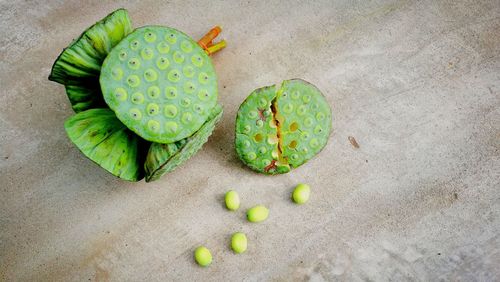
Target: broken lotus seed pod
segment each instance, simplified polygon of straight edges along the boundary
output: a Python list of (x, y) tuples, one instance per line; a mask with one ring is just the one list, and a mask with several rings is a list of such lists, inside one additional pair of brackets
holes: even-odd
[(207, 121), (203, 124), (201, 128), (191, 136), (187, 138), (174, 143), (166, 144), (154, 143), (150, 146), (145, 163), (146, 181), (148, 182), (156, 180), (166, 173), (171, 171), (183, 163), (193, 155), (207, 142), (208, 138), (212, 133), (216, 124), (221, 118), (223, 113), (221, 105), (216, 105), (211, 111)]
[(103, 64), (100, 77), (101, 88), (106, 102), (124, 124), (133, 131), (146, 140), (164, 144), (176, 142), (192, 135), (204, 124), (210, 115), (210, 110), (217, 104), (217, 80), (212, 62), (204, 50), (195, 41), (185, 34), (173, 28), (157, 26), (145, 26), (137, 29), (126, 37), (109, 53)]
[(235, 145), (238, 156), (246, 165), (256, 171), (268, 174), (274, 174), (285, 173), (301, 165), (319, 153), (327, 143), (331, 129), (331, 110), (325, 98), (315, 86), (301, 79), (285, 80), (277, 91), (275, 86), (263, 87), (252, 92), (241, 105), (238, 111), (236, 121), (236, 134)]
[(143, 176), (140, 142), (139, 137), (129, 130), (118, 120), (113, 112), (109, 109), (90, 109), (74, 115), (66, 120), (64, 125), (67, 133), (70, 139), (80, 150), (87, 157), (114, 175), (122, 179), (130, 181), (139, 181)]
[(106, 105), (102, 96), (99, 83), (99, 76), (102, 64), (105, 58), (114, 46), (119, 43), (122, 39), (132, 31), (131, 23), (126, 10), (122, 9), (118, 9), (84, 31), (79, 38), (73, 41), (59, 56), (53, 65), (48, 79), (65, 85), (67, 95), (75, 112), (79, 112), (92, 108), (104, 107)]

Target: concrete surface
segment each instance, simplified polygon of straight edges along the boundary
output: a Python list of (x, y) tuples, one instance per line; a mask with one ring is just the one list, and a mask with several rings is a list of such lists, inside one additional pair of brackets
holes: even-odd
[[(500, 1), (418, 1), (338, 1), (206, 1), (145, 1), (124, 3), (101, 1), (2, 1), (0, 5), (0, 147), (0, 279), (7, 281), (128, 281), (260, 280), (429, 281), (499, 281), (500, 271)], [(220, 99), (226, 115), (204, 149), (180, 169), (151, 184), (121, 182), (81, 155), (64, 134), (63, 121), (72, 114), (62, 86), (46, 80), (56, 55), (85, 28), (117, 7), (127, 7), (136, 27), (148, 24), (171, 25), (197, 38), (215, 24), (222, 24), (229, 47), (213, 59), (220, 81)], [(235, 113), (239, 104), (254, 88), (296, 77), (307, 79), (324, 91), (334, 111), (334, 134), (324, 151), (308, 164), (288, 174), (269, 178), (252, 172), (238, 161), (233, 147)], [(244, 209), (260, 202), (270, 207), (270, 218), (263, 224), (249, 224), (244, 219)], [(297, 207), (289, 201), (290, 191), (300, 181), (312, 185), (312, 197), (308, 205)], [(227, 246), (230, 233), (241, 230), (247, 233), (250, 245), (246, 254), (234, 256)], [(215, 263), (205, 270), (194, 265), (191, 252), (200, 243), (212, 249)], [(237, 189), (242, 199), (242, 210), (232, 213), (224, 209), (220, 198), (227, 189)], [(361, 147), (356, 150), (347, 139), (353, 135)]]

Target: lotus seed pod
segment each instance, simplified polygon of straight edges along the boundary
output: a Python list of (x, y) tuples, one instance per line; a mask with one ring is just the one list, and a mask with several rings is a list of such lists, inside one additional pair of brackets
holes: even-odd
[(209, 266), (211, 264), (212, 260), (212, 256), (210, 250), (203, 246), (201, 246), (195, 249), (194, 256), (195, 260), (200, 266), (205, 267)]
[(236, 150), (241, 160), (253, 169), (260, 172), (273, 174), (289, 172), (290, 168), (279, 152), (278, 143), (278, 128), (275, 121), (272, 109), (272, 104), (276, 97), (276, 90), (275, 86), (270, 86), (257, 89), (250, 94), (240, 107), (237, 114), (236, 125)]
[(77, 112), (92, 108), (103, 107), (106, 105), (102, 96), (99, 83), (99, 75), (103, 61), (113, 47), (132, 31), (131, 23), (126, 10), (122, 9), (118, 9), (83, 32), (81, 36), (70, 44), (59, 56), (54, 63), (49, 79), (62, 84), (66, 86), (66, 92), (72, 105), (73, 109)]
[(247, 238), (245, 234), (240, 232), (239, 232), (232, 234), (231, 243), (231, 247), (234, 252), (238, 254), (240, 254), (246, 251), (247, 249)]
[(310, 186), (306, 184), (302, 184), (297, 185), (292, 194), (292, 198), (294, 202), (300, 205), (305, 203), (309, 200), (310, 194)]
[(80, 150), (87, 157), (114, 175), (122, 179), (130, 181), (137, 181), (141, 179), (143, 175), (140, 142), (139, 137), (125, 127), (116, 117), (113, 111), (109, 109), (91, 109), (79, 113), (67, 119), (65, 123), (65, 129), (70, 139)]
[(236, 191), (230, 190), (232, 191), (228, 191), (225, 195), (225, 203), (228, 210), (234, 211), (240, 208), (240, 201), (238, 193)]
[(223, 113), (221, 105), (216, 105), (210, 112), (207, 122), (204, 123), (200, 129), (191, 136), (185, 139), (176, 142), (172, 144), (168, 144), (152, 143), (149, 149), (144, 166), (146, 173), (146, 181), (148, 182), (156, 180), (166, 173), (172, 171), (191, 157), (207, 142), (208, 138), (212, 133), (216, 124), (221, 118)]
[(327, 142), (331, 131), (331, 110), (325, 98), (315, 86), (301, 79), (285, 80), (277, 92), (274, 86), (260, 88), (251, 93), (239, 108), (236, 120), (236, 150), (240, 159), (251, 168), (259, 172), (270, 174), (287, 173), (291, 168), (295, 168), (306, 162), (320, 152)]
[(269, 211), (265, 206), (261, 205), (257, 205), (247, 210), (247, 219), (251, 222), (259, 222), (263, 221), (268, 218), (269, 212)]
[(217, 104), (217, 84), (216, 75), (211, 61), (203, 49), (193, 40), (183, 33), (172, 28), (157, 26), (147, 26), (135, 30), (121, 41), (109, 54), (104, 61), (100, 76), (100, 83), (105, 101), (123, 123), (133, 131), (146, 140), (164, 144), (176, 142), (192, 135), (207, 121), (212, 109)]

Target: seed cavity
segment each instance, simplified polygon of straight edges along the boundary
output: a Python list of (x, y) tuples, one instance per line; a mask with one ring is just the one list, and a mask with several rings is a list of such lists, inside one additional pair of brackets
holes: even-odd
[(326, 117), (324, 113), (320, 112), (316, 114), (316, 119), (319, 121), (321, 121)]
[(176, 122), (170, 121), (165, 123), (165, 130), (168, 134), (173, 135), (177, 132), (178, 128), (178, 124)]
[(255, 160), (257, 156), (254, 152), (251, 152), (247, 154), (247, 159), (250, 160)]
[(261, 142), (263, 139), (263, 135), (259, 133), (257, 133), (254, 137), (255, 142)]
[(156, 115), (159, 113), (159, 105), (155, 103), (152, 103), (148, 104), (146, 109), (147, 113), (151, 116), (155, 116)]
[(176, 43), (177, 39), (177, 37), (174, 33), (170, 33), (165, 36), (165, 40), (172, 44)]
[(188, 112), (185, 112), (182, 116), (182, 117), (181, 121), (185, 124), (189, 124), (192, 120), (192, 114)]
[(319, 142), (317, 138), (313, 138), (310, 142), (311, 143), (309, 143), (311, 147), (315, 148), (319, 146)]
[(137, 104), (142, 104), (144, 101), (144, 95), (142, 93), (138, 92), (137, 92), (133, 94), (132, 95), (131, 97), (132, 103)]
[(201, 89), (203, 90), (200, 90), (198, 94), (198, 98), (202, 101), (207, 101), (210, 96), (210, 95), (206, 89)]
[(178, 82), (180, 79), (180, 74), (178, 70), (174, 69), (172, 70), (168, 73), (168, 80), (170, 80), (172, 82)]
[(180, 103), (182, 105), (180, 106), (187, 107), (190, 105), (191, 101), (189, 98), (183, 98)]
[(147, 93), (148, 95), (151, 99), (158, 99), (160, 96), (160, 92), (161, 92), (159, 87), (157, 86), (151, 86), (147, 89)]
[(160, 56), (157, 60), (156, 62), (156, 66), (161, 70), (165, 70), (170, 64), (168, 58)]
[(196, 54), (191, 57), (191, 59), (192, 63), (197, 67), (202, 67), (204, 63), (204, 61), (202, 57), (200, 55)]
[(136, 120), (140, 120), (142, 119), (142, 115), (141, 111), (135, 108), (133, 108), (129, 110), (129, 114), (132, 119)]
[(138, 50), (139, 46), (140, 48), (140, 42), (138, 40), (134, 40), (130, 42), (130, 49), (135, 50), (133, 51)]
[(195, 72), (194, 68), (191, 66), (186, 66), (183, 68), (183, 72), (186, 77), (190, 78), (194, 76)]
[(131, 75), (127, 78), (127, 82), (130, 87), (135, 87), (139, 86), (141, 81), (140, 80), (139, 76), (135, 75)]
[(169, 47), (168, 43), (161, 41), (163, 42), (161, 42), (157, 45), (157, 49), (160, 53), (165, 54), (169, 52), (170, 48), (170, 45)]
[(208, 83), (209, 79), (209, 77), (207, 73), (203, 72), (201, 72), (198, 77), (198, 79), (201, 84), (205, 84)]
[(196, 103), (193, 107), (194, 112), (199, 113), (197, 114), (202, 114), (203, 112), (203, 107), (201, 105), (197, 104)]
[(154, 120), (149, 120), (147, 124), (147, 126), (151, 133), (158, 133), (160, 130), (160, 123), (158, 121)]
[(118, 56), (121, 61), (123, 61), (127, 59), (127, 52), (124, 50), (120, 51), (120, 52)]
[(157, 72), (153, 69), (149, 68), (151, 69), (147, 69), (144, 73), (144, 77), (146, 81), (151, 82), (156, 81), (158, 77), (158, 76)]
[(173, 58), (176, 63), (181, 64), (183, 63), (185, 58), (184, 59), (184, 55), (181, 52), (177, 51), (175, 51), (173, 55)]
[(178, 112), (178, 110), (176, 106), (174, 105), (166, 105), (164, 109), (164, 115), (168, 118), (173, 118), (177, 116)]
[(174, 99), (178, 96), (177, 89), (174, 87), (172, 86), (168, 86), (170, 87), (166, 87), (165, 92), (165, 97), (168, 99)]
[(283, 112), (287, 113), (291, 113), (292, 112), (294, 107), (293, 106), (291, 103), (288, 103), (282, 108)]
[(121, 88), (116, 88), (114, 93), (117, 100), (122, 101), (126, 101), (128, 96), (127, 91), (123, 88), (119, 87)]
[(190, 53), (193, 49), (193, 48), (192, 44), (188, 41), (184, 41), (181, 43), (181, 47), (182, 51), (187, 52), (185, 53)]
[(140, 60), (137, 58), (131, 58), (128, 62), (128, 67), (133, 70), (136, 70), (140, 67), (141, 63), (140, 65)]
[(253, 119), (257, 118), (258, 115), (257, 111), (251, 111), (248, 113), (248, 117), (251, 119)]
[(141, 57), (146, 60), (149, 60), (153, 58), (154, 54), (153, 50), (151, 48), (147, 47), (146, 47), (141, 50)]
[(300, 116), (303, 116), (307, 111), (307, 109), (305, 105), (300, 105), (297, 110), (297, 114)]
[(145, 41), (150, 43), (155, 42), (157, 37), (155, 33), (151, 31), (149, 31), (145, 33), (144, 37)]
[(194, 92), (196, 88), (195, 89), (195, 85), (191, 82), (186, 82), (184, 85), (184, 91), (189, 94)]

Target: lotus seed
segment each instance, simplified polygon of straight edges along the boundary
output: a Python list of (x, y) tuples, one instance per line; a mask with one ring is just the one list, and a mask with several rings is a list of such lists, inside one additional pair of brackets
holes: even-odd
[(240, 201), (238, 193), (236, 191), (230, 190), (232, 191), (228, 191), (225, 195), (225, 202), (227, 209), (233, 211), (237, 210), (240, 206)]
[(261, 222), (267, 219), (268, 215), (269, 215), (269, 211), (265, 206), (261, 205), (257, 205), (247, 210), (247, 217), (248, 221), (253, 222)]
[(203, 246), (198, 246), (200, 247), (197, 247), (194, 253), (194, 256), (195, 260), (200, 266), (205, 267), (209, 266), (211, 264), (212, 260), (212, 256), (210, 250)]
[(306, 184), (302, 184), (302, 183), (298, 185), (297, 185), (293, 192), (292, 196), (293, 200), (295, 203), (300, 205), (306, 203), (308, 200), (310, 196), (310, 186)]
[(238, 254), (240, 254), (246, 251), (247, 247), (247, 238), (245, 234), (240, 232), (239, 232), (232, 234), (231, 243), (231, 247), (234, 252)]

